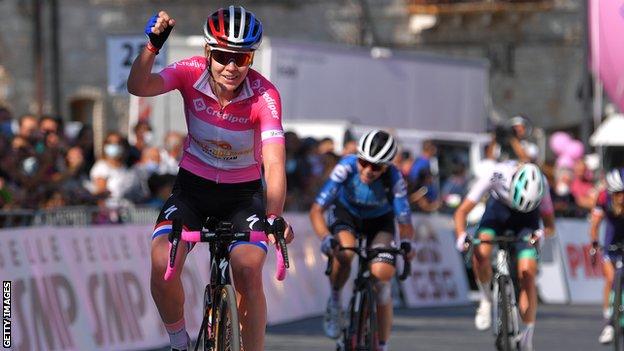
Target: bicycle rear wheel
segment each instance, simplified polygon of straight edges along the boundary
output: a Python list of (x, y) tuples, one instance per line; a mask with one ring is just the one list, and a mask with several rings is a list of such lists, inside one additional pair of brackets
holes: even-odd
[(615, 351), (620, 351), (624, 350), (624, 346), (623, 333), (622, 327), (621, 320), (623, 316), (622, 295), (622, 286), (623, 280), (622, 273), (622, 268), (619, 268), (616, 273), (614, 281), (615, 286), (614, 291), (614, 297), (612, 318), (613, 322), (613, 326), (615, 330), (614, 338), (613, 342)]
[(216, 309), (213, 313), (215, 328), (215, 351), (240, 351), (241, 347), (240, 328), (239, 324), (235, 291), (231, 285), (226, 285), (221, 287), (217, 299)]
[(358, 293), (360, 294), (358, 308), (359, 312), (357, 322), (357, 328), (355, 333), (356, 341), (356, 346), (355, 350), (370, 351), (376, 351), (377, 343), (377, 318), (375, 297), (372, 284), (367, 280), (363, 289)]
[(510, 325), (512, 308), (508, 294), (509, 289), (512, 289), (510, 280), (508, 276), (499, 276), (497, 279), (498, 289), (497, 294), (497, 303), (496, 330), (496, 348), (500, 351), (512, 351), (512, 338), (513, 336), (510, 329)]

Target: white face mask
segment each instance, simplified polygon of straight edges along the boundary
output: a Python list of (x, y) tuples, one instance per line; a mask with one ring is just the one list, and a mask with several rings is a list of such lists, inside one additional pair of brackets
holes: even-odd
[(112, 158), (117, 158), (121, 156), (123, 152), (123, 149), (121, 145), (117, 144), (108, 144), (104, 146), (104, 153), (107, 157)]
[(558, 182), (555, 188), (555, 192), (560, 196), (565, 196), (569, 194), (570, 192), (570, 190), (569, 185), (563, 182)]
[(143, 134), (143, 139), (145, 144), (149, 145), (153, 142), (154, 138), (154, 137), (153, 133), (148, 131)]

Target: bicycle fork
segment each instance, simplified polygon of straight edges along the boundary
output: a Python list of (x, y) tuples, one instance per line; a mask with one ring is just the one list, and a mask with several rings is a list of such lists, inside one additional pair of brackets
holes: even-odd
[[(496, 257), (496, 273), (494, 276), (494, 280), (492, 296), (493, 300), (492, 305), (492, 319), (498, 323), (502, 322), (498, 319), (499, 313), (499, 303), (498, 298), (501, 288), (499, 284), (500, 277), (506, 277), (509, 283), (504, 286), (505, 291), (501, 292), (507, 296), (508, 296), (509, 304), (509, 311), (505, 311), (508, 315), (508, 328), (512, 333), (513, 340), (514, 344), (519, 342), (520, 332), (519, 334), (520, 327), (519, 312), (513, 285), (508, 264), (508, 252), (505, 250), (498, 250)], [(498, 328), (494, 328), (494, 335), (498, 336), (499, 331)]]

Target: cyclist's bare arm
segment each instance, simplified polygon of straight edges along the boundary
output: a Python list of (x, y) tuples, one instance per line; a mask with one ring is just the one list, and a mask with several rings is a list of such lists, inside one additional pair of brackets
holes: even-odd
[(554, 235), (555, 233), (555, 218), (554, 213), (549, 213), (551, 214), (542, 214), (542, 219), (544, 226), (544, 233), (546, 237), (550, 237)]
[[(270, 143), (262, 146), (262, 151), (264, 170), (264, 175), (266, 186), (267, 214), (282, 216), (285, 201), (286, 191), (285, 154), (285, 148), (284, 144), (276, 143)], [(287, 225), (284, 235), (287, 243), (290, 243), (293, 239), (293, 234), (291, 226)]]
[(262, 145), (262, 154), (265, 173), (264, 173), (267, 189), (267, 213), (280, 216), (282, 214), (285, 200), (286, 190), (285, 156), (285, 149), (284, 144), (274, 143)]
[(466, 219), (471, 210), (475, 207), (477, 203), (469, 199), (464, 199), (464, 200), (457, 209), (454, 214), (454, 219), (456, 236), (458, 237), (465, 232), (466, 228)]
[(312, 225), (313, 229), (318, 237), (322, 240), (326, 234), (330, 232), (326, 222), (323, 214), (325, 210), (322, 206), (317, 203), (313, 203), (310, 210), (309, 215)]
[(594, 242), (598, 241), (599, 235), (599, 229), (602, 222), (605, 216), (604, 212), (595, 210), (591, 212), (590, 227), (590, 238), (592, 242)]
[[(137, 96), (155, 96), (166, 92), (164, 80), (158, 73), (151, 73), (156, 54), (145, 48), (137, 57), (134, 61), (129, 75), (127, 84), (128, 92)], [(152, 29), (153, 33), (158, 34), (165, 30), (168, 26), (174, 27), (176, 21), (170, 17), (165, 11), (159, 11), (159, 19)]]

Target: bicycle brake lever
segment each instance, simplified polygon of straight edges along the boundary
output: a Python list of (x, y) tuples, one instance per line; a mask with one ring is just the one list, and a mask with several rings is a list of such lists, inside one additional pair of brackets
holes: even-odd
[(175, 270), (175, 262), (177, 254), (178, 246), (181, 239), (182, 224), (179, 219), (174, 219), (172, 222), (172, 231), (168, 234), (169, 246), (169, 260), (167, 268), (165, 272), (164, 279), (167, 280), (172, 276)]
[(276, 217), (274, 221), (273, 225), (275, 229), (276, 243), (279, 248), (284, 260), (284, 265), (287, 270), (289, 267), (289, 258), (284, 234), (286, 229), (286, 225), (284, 219), (280, 217)]

